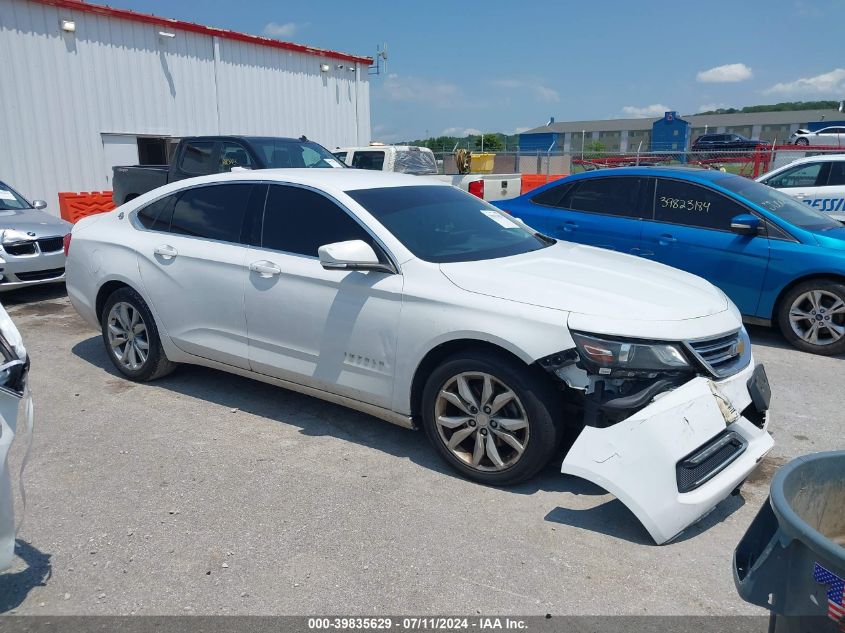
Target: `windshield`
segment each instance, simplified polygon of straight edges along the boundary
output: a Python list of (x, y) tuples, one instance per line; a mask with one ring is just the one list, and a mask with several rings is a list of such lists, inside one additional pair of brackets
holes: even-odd
[(266, 139), (255, 139), (251, 142), (259, 152), (263, 155), (267, 168), (343, 168), (344, 166), (334, 155), (318, 144), (310, 141), (289, 141), (270, 138)]
[(4, 183), (0, 182), (0, 211), (7, 210), (12, 210), (29, 209), (31, 206), (28, 201), (18, 194)]
[(758, 205), (779, 218), (794, 226), (811, 231), (820, 231), (843, 227), (841, 223), (825, 214), (769, 186), (738, 176), (732, 176), (717, 180), (717, 184), (733, 192), (752, 203)]
[(421, 185), (347, 191), (349, 195), (380, 222), (416, 256), (426, 261), (440, 263), (483, 260), (526, 253), (546, 247), (554, 241), (536, 235), (521, 223), (475, 196), (449, 186)]

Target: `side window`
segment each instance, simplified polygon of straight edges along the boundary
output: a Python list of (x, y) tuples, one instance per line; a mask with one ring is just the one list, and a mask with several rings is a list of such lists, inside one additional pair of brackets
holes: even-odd
[(545, 206), (555, 207), (559, 207), (561, 202), (564, 199), (569, 189), (574, 185), (568, 184), (560, 184), (547, 189), (531, 198), (530, 199), (533, 203)]
[(137, 219), (142, 226), (151, 230), (167, 232), (170, 228), (171, 218), (175, 202), (179, 194), (175, 194), (160, 198), (144, 207), (137, 213)]
[(181, 159), (180, 169), (187, 174), (200, 175), (204, 175), (213, 173), (217, 171), (213, 163), (214, 149), (214, 141), (195, 141), (186, 143)]
[(334, 155), (337, 159), (344, 163), (346, 163), (347, 156), (348, 152), (335, 152)]
[(655, 206), (655, 221), (688, 226), (729, 231), (731, 218), (737, 215), (749, 212), (746, 208), (724, 195), (693, 183), (659, 178), (657, 181), (654, 206)]
[(239, 144), (231, 142), (224, 142), (221, 147), (218, 172), (229, 172), (234, 167), (254, 168), (253, 164), (246, 149)]
[(806, 187), (814, 187), (818, 181), (821, 170), (824, 163), (818, 162), (795, 166), (771, 177), (765, 181), (765, 184), (775, 188)]
[(845, 186), (845, 161), (832, 161), (830, 164), (830, 171), (827, 183), (828, 186)]
[(174, 207), (171, 225), (171, 233), (236, 243), (241, 242), (241, 236), (248, 200), (253, 188), (253, 184), (222, 184), (196, 187), (183, 192)]
[(357, 239), (364, 240), (378, 251), (370, 235), (344, 210), (325, 196), (303, 188), (280, 185), (270, 185), (265, 208), (261, 240), (261, 245), (266, 248), (291, 253), (316, 257), (320, 246), (331, 243)]
[(385, 152), (381, 151), (356, 151), (353, 156), (352, 167), (355, 168), (381, 171), (383, 168), (385, 157)]
[(642, 179), (634, 177), (603, 177), (583, 180), (575, 184), (574, 189), (567, 195), (560, 205), (571, 210), (625, 217), (641, 217), (638, 210), (639, 188)]

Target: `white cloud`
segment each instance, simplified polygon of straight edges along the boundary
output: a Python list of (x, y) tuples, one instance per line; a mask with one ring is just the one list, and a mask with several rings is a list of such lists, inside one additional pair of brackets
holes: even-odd
[(659, 103), (640, 107), (638, 106), (623, 106), (622, 111), (623, 115), (630, 118), (651, 118), (662, 117), (666, 111), (671, 111), (671, 108)]
[(483, 133), (479, 130), (474, 128), (451, 127), (446, 129), (440, 134), (443, 136), (452, 136), (461, 138), (472, 135), (480, 135)]
[(559, 93), (555, 90), (542, 85), (538, 85), (533, 88), (536, 100), (539, 102), (547, 103), (558, 102), (560, 99)]
[(721, 83), (738, 82), (750, 79), (753, 75), (751, 68), (742, 63), (735, 63), (715, 67), (699, 72), (696, 78), (698, 82), (709, 83)]
[(424, 78), (409, 76), (401, 76), (391, 72), (383, 83), (383, 88), (386, 98), (392, 101), (424, 103), (438, 107), (450, 107), (457, 102), (461, 92), (457, 85), (449, 83), (432, 81)]
[(697, 112), (703, 112), (714, 111), (720, 109), (727, 108), (726, 104), (722, 103), (706, 103), (698, 106)]
[(488, 83), (497, 88), (508, 90), (513, 90), (520, 89), (528, 91), (534, 95), (535, 101), (542, 103), (548, 103), (559, 102), (560, 96), (557, 91), (544, 85), (537, 79), (528, 79), (526, 80), (505, 78), (492, 80)]
[(296, 32), (308, 24), (299, 24), (292, 22), (283, 23), (269, 22), (264, 26), (263, 33), (266, 36), (276, 38), (292, 38)]
[(520, 134), (528, 130), (533, 128), (529, 126), (517, 126), (511, 134)]
[(766, 94), (801, 95), (811, 95), (818, 96), (823, 95), (841, 98), (845, 90), (845, 69), (839, 68), (832, 71), (811, 77), (798, 79), (791, 82), (778, 83), (763, 91)]

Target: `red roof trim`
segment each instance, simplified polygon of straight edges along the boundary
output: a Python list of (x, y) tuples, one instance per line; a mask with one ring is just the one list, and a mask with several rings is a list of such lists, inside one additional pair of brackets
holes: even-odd
[(31, 0), (39, 3), (66, 9), (84, 12), (187, 31), (291, 51), (364, 64), (368, 66), (374, 61), (371, 57), (358, 56), (331, 50), (322, 49), (299, 44), (218, 28), (205, 26), (189, 22), (140, 13), (134, 11), (93, 4), (79, 0)]

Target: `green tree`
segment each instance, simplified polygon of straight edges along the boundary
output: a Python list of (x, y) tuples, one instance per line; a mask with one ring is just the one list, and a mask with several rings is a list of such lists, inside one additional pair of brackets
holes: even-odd
[[(483, 134), (483, 147), (484, 151), (496, 152), (503, 150), (503, 144), (498, 134)], [(482, 149), (482, 137), (480, 136), (475, 139), (475, 147), (478, 151)]]

